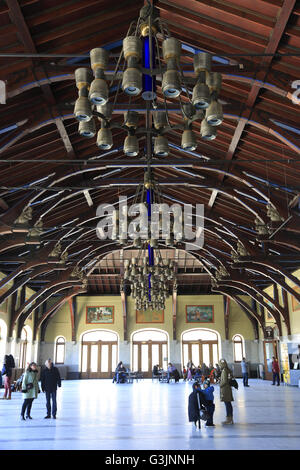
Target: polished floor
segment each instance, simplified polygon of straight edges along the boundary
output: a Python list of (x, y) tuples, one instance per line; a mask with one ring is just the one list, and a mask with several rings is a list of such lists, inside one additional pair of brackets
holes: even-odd
[(219, 402), (219, 387), (215, 385), (215, 400), (216, 408), (214, 420), (217, 427), (197, 429), (187, 420), (187, 406), (188, 396), (191, 391), (191, 384), (182, 382), (163, 384), (146, 380), (131, 384), (114, 384), (109, 380), (62, 381), (62, 388), (58, 390), (58, 412), (56, 420), (43, 420), (46, 413), (44, 394), (40, 394), (38, 399), (34, 401), (32, 409), (32, 421), (20, 421), (20, 412), (22, 401), (22, 393), (12, 393), (12, 401), (0, 400), (0, 450), (11, 450), (35, 449), (50, 450), (141, 450), (179, 450), (211, 449), (222, 450), (279, 450), (300, 450), (300, 389), (295, 387), (281, 386), (272, 386), (270, 382), (252, 379), (249, 388), (244, 388), (239, 379), (239, 391), (234, 390), (234, 426), (225, 426), (220, 423), (224, 418), (224, 404)]

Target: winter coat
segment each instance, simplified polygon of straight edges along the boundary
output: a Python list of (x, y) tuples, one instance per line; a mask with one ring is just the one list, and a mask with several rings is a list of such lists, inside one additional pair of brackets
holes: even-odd
[(57, 386), (61, 388), (61, 379), (58, 368), (52, 365), (51, 368), (46, 368), (42, 370), (41, 379), (41, 387), (43, 392), (53, 392), (57, 390)]
[(232, 389), (229, 383), (232, 377), (232, 373), (230, 369), (229, 369), (226, 361), (222, 360), (221, 362), (220, 360), (221, 368), (220, 389), (220, 400), (224, 402), (229, 402), (234, 401), (232, 393)]
[(193, 384), (193, 392), (189, 395), (188, 404), (188, 412), (189, 420), (190, 422), (194, 422), (200, 420), (200, 412), (198, 400), (197, 395), (199, 396), (200, 405), (200, 409), (205, 407), (207, 403), (203, 394), (203, 391), (194, 389), (195, 384)]
[[(38, 375), (38, 371), (28, 370), (26, 370), (22, 381), (22, 391), (24, 395), (24, 399), (34, 399), (38, 397), (39, 388), (38, 383), (37, 377)], [(27, 384), (30, 384), (28, 383), (33, 383), (33, 387), (29, 390), (26, 389)]]
[(11, 377), (12, 375), (12, 368), (10, 367), (6, 364), (4, 364), (1, 372), (2, 375), (6, 375), (7, 377)]

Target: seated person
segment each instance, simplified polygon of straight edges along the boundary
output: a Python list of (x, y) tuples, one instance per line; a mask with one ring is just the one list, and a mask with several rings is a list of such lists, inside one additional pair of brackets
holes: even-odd
[(126, 373), (127, 371), (125, 367), (122, 362), (121, 360), (117, 366), (113, 380), (113, 384), (116, 380), (116, 383), (122, 383), (126, 382)]
[(197, 380), (201, 379), (202, 372), (200, 366), (198, 366), (195, 370), (194, 379)]
[(153, 376), (158, 376), (159, 374), (159, 365), (154, 365), (153, 368), (152, 372)]
[(182, 374), (184, 382), (185, 380), (186, 382), (187, 376), (187, 370), (184, 366)]
[(170, 378), (173, 377), (175, 380), (175, 382), (179, 382), (180, 377), (178, 371), (175, 366), (171, 365), (173, 364), (171, 363), (168, 364), (167, 375), (167, 382), (169, 383)]

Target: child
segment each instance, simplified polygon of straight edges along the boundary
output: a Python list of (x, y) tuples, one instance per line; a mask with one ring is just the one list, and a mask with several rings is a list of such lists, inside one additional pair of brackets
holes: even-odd
[(210, 385), (210, 381), (209, 379), (205, 379), (203, 385), (204, 389), (202, 392), (204, 395), (207, 404), (206, 407), (209, 417), (206, 423), (206, 426), (215, 426), (213, 423), (213, 415), (215, 410), (215, 406), (213, 402), (214, 401), (214, 397), (213, 393), (214, 391), (214, 387)]
[(187, 371), (185, 367), (183, 369), (183, 380), (186, 381), (187, 377)]

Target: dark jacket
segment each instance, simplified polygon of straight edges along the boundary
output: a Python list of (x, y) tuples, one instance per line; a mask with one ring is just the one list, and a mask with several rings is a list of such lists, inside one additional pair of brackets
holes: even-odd
[(52, 365), (50, 369), (46, 367), (43, 370), (41, 374), (41, 387), (43, 392), (52, 392), (57, 390), (57, 386), (61, 388), (61, 380), (58, 368)]
[[(193, 384), (193, 392), (189, 395), (188, 408), (188, 412), (189, 420), (190, 422), (194, 422), (200, 420), (200, 410), (201, 408), (205, 408), (207, 404), (206, 400), (204, 396), (203, 391), (195, 389), (195, 384)], [(199, 398), (199, 400), (198, 401), (197, 394)], [(200, 409), (199, 407), (199, 402), (200, 404)]]
[(11, 377), (12, 375), (12, 368), (10, 367), (6, 364), (4, 364), (1, 372), (2, 375), (6, 375), (7, 377)]

